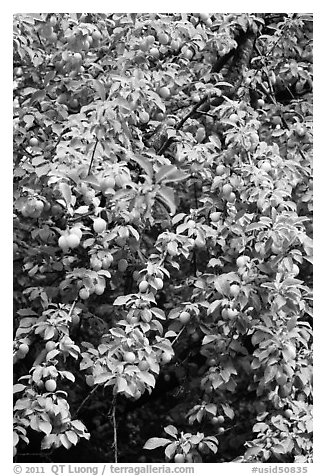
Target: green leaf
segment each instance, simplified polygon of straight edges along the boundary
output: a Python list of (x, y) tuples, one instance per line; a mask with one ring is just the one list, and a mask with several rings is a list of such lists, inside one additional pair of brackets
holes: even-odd
[(208, 412), (214, 415), (216, 415), (217, 411), (217, 406), (214, 404), (207, 404), (209, 405), (205, 405), (205, 409), (207, 413)]
[(72, 382), (75, 382), (75, 377), (71, 372), (67, 371), (62, 371), (60, 372), (63, 377)]
[[(21, 316), (36, 316), (38, 315), (34, 311), (29, 308), (24, 308), (17, 311), (17, 314)], [(20, 324), (21, 327), (23, 321), (21, 319)], [(27, 327), (26, 325), (25, 327)]]
[(220, 405), (222, 406), (224, 413), (228, 418), (233, 419), (234, 417), (234, 413), (233, 409), (229, 406), (225, 404)]
[(266, 367), (264, 374), (264, 381), (266, 384), (272, 380), (274, 380), (273, 379), (277, 372), (277, 366), (275, 365), (270, 365)]
[(126, 334), (125, 334), (124, 330), (116, 327), (111, 329), (110, 328), (110, 333), (115, 336), (121, 338), (125, 337)]
[(61, 353), (60, 352), (60, 351), (56, 349), (51, 350), (53, 351), (48, 352), (46, 356), (46, 360), (48, 361), (52, 359)]
[(58, 436), (53, 434), (51, 434), (44, 437), (41, 443), (41, 449), (49, 449), (53, 446), (57, 446), (57, 444), (59, 440)]
[(19, 437), (17, 433), (17, 432), (14, 431), (13, 434), (13, 446), (16, 446), (17, 445), (19, 441)]
[(73, 431), (71, 430), (69, 430), (65, 432), (65, 434), (69, 441), (74, 445), (76, 445), (78, 442), (78, 438), (77, 434)]
[(255, 231), (255, 230), (259, 230), (265, 227), (265, 225), (261, 223), (257, 222), (258, 223), (253, 223), (249, 224), (246, 228), (246, 232)]
[(104, 84), (100, 81), (95, 79), (93, 81), (93, 86), (96, 91), (103, 102), (106, 98), (106, 92)]
[(39, 429), (47, 435), (49, 435), (50, 434), (52, 430), (52, 426), (50, 422), (46, 421), (40, 421), (38, 425)]
[(60, 183), (59, 186), (60, 191), (68, 207), (69, 206), (70, 206), (72, 198), (71, 191), (71, 189), (69, 185), (65, 183)]
[(204, 439), (204, 435), (202, 434), (198, 434), (196, 435), (192, 435), (190, 439), (190, 442), (195, 445), (196, 445)]
[(167, 136), (167, 138), (174, 137), (176, 136), (176, 130), (171, 128), (169, 128), (166, 130)]
[(165, 337), (174, 337), (178, 334), (176, 332), (172, 331), (168, 331), (167, 333), (166, 331)]
[(214, 454), (216, 453), (218, 448), (216, 447), (218, 446), (210, 441), (205, 441), (205, 443)]
[(190, 175), (191, 174), (186, 174), (175, 167), (176, 166), (170, 165), (163, 165), (156, 174), (155, 179), (156, 183), (178, 182), (186, 180)]
[(22, 391), (26, 388), (26, 386), (22, 384), (15, 384), (13, 387), (13, 391), (14, 395), (16, 393), (18, 393)]
[(179, 442), (177, 441), (175, 442), (173, 442), (167, 446), (165, 450), (165, 454), (167, 458), (171, 459), (171, 458), (174, 454), (179, 444)]
[(153, 167), (151, 163), (146, 157), (142, 156), (139, 154), (130, 154), (129, 157), (132, 161), (133, 160), (138, 163), (138, 164), (146, 173), (150, 180), (151, 181), (152, 181), (153, 175)]
[(60, 434), (60, 440), (62, 444), (66, 449), (70, 449), (72, 445), (68, 438), (67, 438), (66, 434)]
[(47, 72), (44, 78), (44, 87), (48, 86), (47, 85), (56, 75), (55, 71), (52, 70), (52, 71)]
[(285, 448), (280, 444), (275, 444), (274, 446), (273, 444), (272, 451), (279, 454), (282, 454), (286, 453)]
[(129, 301), (129, 297), (127, 296), (118, 296), (113, 303), (113, 305), (120, 306), (124, 305)]
[(163, 102), (161, 97), (154, 91), (152, 90), (150, 90), (146, 93), (148, 97), (152, 99), (156, 106), (164, 113), (165, 113), (166, 109), (164, 102)]
[(256, 447), (252, 447), (247, 450), (246, 451), (244, 456), (246, 457), (244, 458), (250, 458), (251, 456), (255, 456), (261, 453), (262, 452), (262, 448), (260, 447), (254, 446)]
[(267, 430), (268, 430), (269, 426), (265, 423), (263, 422), (259, 422), (261, 423), (256, 423), (253, 427), (253, 432), (257, 433), (264, 432)]
[(297, 318), (298, 317), (294, 316), (287, 322), (287, 330), (290, 331), (294, 329), (296, 327), (297, 323)]
[(85, 425), (79, 420), (75, 420), (71, 422), (71, 425), (78, 431), (82, 433), (84, 433), (86, 429)]
[(172, 425), (169, 425), (164, 428), (164, 430), (165, 432), (174, 438), (176, 438), (176, 436), (178, 432), (177, 428), (176, 427)]
[(174, 215), (176, 211), (176, 206), (175, 202), (174, 191), (173, 189), (169, 187), (161, 186), (158, 190), (156, 196), (156, 198), (160, 201), (169, 209), (171, 214)]
[(138, 242), (140, 238), (140, 236), (137, 230), (130, 225), (128, 225), (128, 228), (130, 232), (134, 237)]
[(222, 86), (233, 87), (233, 85), (227, 82), (223, 81), (219, 82), (218, 83), (217, 81), (216, 86)]
[(142, 381), (146, 383), (148, 385), (153, 388), (155, 387), (155, 380), (154, 376), (150, 373), (145, 371), (142, 371), (138, 374)]
[(44, 99), (46, 92), (45, 94), (45, 90), (37, 90), (32, 96), (30, 100), (31, 105), (32, 104), (36, 102), (39, 102)]
[(222, 145), (221, 146), (221, 142), (219, 138), (216, 134), (213, 134), (209, 136), (209, 138), (210, 142), (211, 142), (215, 145), (216, 145), (218, 149), (221, 149)]
[(154, 307), (150, 309), (152, 310), (151, 311), (157, 318), (165, 320), (164, 319), (166, 318), (165, 315), (164, 311), (158, 308)]
[(186, 215), (185, 213), (179, 213), (173, 217), (172, 222), (175, 225), (176, 224), (183, 219)]
[(203, 338), (202, 345), (205, 345), (215, 341), (216, 340), (218, 340), (218, 336), (216, 335), (207, 335)]
[(120, 393), (121, 393), (127, 390), (128, 387), (127, 382), (123, 377), (118, 376), (116, 380), (117, 392)]
[(208, 436), (206, 437), (205, 438), (205, 442), (207, 442), (207, 440), (214, 442), (217, 444), (218, 444), (218, 441), (216, 437), (212, 436)]
[(220, 305), (222, 301), (223, 300), (216, 300), (212, 302), (209, 306), (207, 310), (207, 314), (212, 314)]
[(96, 384), (101, 384), (106, 382), (112, 378), (112, 373), (110, 372), (104, 372), (106, 373), (101, 373), (101, 374), (95, 377), (94, 382)]
[(197, 420), (200, 423), (201, 422), (203, 418), (205, 413), (203, 409), (200, 409), (197, 414), (196, 416)]
[(218, 441), (217, 444), (215, 444), (210, 441), (205, 441), (205, 443), (211, 451), (215, 454), (217, 451), (217, 447)]
[(95, 188), (100, 188), (100, 184), (98, 178), (95, 176), (91, 174), (84, 179), (84, 182), (89, 184), (91, 185)]
[(214, 281), (214, 285), (215, 289), (223, 295), (228, 295), (229, 293), (230, 288), (230, 284), (226, 276), (220, 275), (222, 276), (218, 276)]
[(166, 438), (162, 438), (154, 437), (155, 438), (151, 438), (148, 440), (147, 441), (143, 447), (145, 449), (151, 450), (162, 446), (166, 446), (168, 444), (172, 441)]

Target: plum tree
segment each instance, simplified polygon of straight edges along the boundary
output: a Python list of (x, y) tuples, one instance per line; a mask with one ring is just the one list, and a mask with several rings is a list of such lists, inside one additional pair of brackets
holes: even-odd
[(97, 460), (124, 462), (138, 460), (165, 462), (261, 462), (300, 463), (312, 461), (312, 127), (312, 15), (301, 13), (39, 13), (14, 15), (14, 173), (14, 345), (14, 461), (25, 462), (35, 455), (35, 462), (60, 461), (65, 447), (65, 461), (81, 458), (79, 447)]

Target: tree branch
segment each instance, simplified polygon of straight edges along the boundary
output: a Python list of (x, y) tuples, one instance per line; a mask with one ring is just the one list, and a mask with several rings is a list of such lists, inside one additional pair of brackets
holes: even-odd
[(116, 403), (117, 397), (118, 396), (114, 395), (113, 399), (111, 416), (113, 424), (113, 430), (114, 438), (113, 442), (114, 452), (114, 462), (117, 463), (118, 463), (118, 446), (117, 433), (116, 414)]
[(79, 413), (82, 408), (86, 403), (89, 399), (95, 392), (99, 386), (99, 384), (98, 383), (84, 399), (79, 406), (74, 415), (75, 418)]
[(88, 171), (88, 175), (89, 175), (93, 164), (95, 153), (99, 140), (97, 137), (95, 143), (93, 150), (91, 158), (91, 160)]
[[(199, 102), (194, 105), (191, 109), (178, 123), (175, 128), (176, 131), (180, 130), (185, 122), (197, 111), (199, 107), (205, 103), (210, 97), (211, 96), (207, 94), (202, 97), (202, 98)], [(171, 137), (166, 139), (161, 147), (157, 153), (158, 155), (162, 155), (172, 142), (173, 138), (172, 139)]]

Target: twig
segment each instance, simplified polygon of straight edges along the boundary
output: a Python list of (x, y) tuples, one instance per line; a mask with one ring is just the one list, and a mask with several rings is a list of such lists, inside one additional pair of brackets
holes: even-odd
[(197, 275), (197, 256), (196, 249), (194, 249), (193, 252), (193, 265), (194, 277), (198, 276)]
[[(175, 128), (176, 131), (180, 130), (184, 123), (196, 112), (198, 108), (208, 100), (210, 96), (207, 93), (199, 102), (194, 105), (191, 109), (178, 123)], [(174, 138), (168, 137), (164, 142), (161, 147), (157, 153), (158, 155), (162, 155), (168, 147), (173, 139)]]
[[(194, 248), (193, 253), (193, 261), (194, 275), (196, 278), (197, 274), (197, 257), (196, 248)], [(196, 182), (194, 182), (194, 190), (195, 206), (197, 210), (198, 208), (198, 204), (197, 191)]]
[(172, 340), (171, 346), (173, 346), (173, 345), (177, 340), (185, 328), (184, 325), (177, 335), (173, 341)]
[(57, 140), (55, 144), (53, 145), (52, 150), (55, 150), (59, 144), (64, 134), (69, 131), (69, 128), (67, 128), (63, 130), (59, 135)]
[(250, 155), (249, 151), (246, 151), (247, 158), (250, 165), (251, 167), (253, 165)]
[(162, 266), (168, 254), (168, 252), (169, 251), (165, 250), (160, 260), (159, 265), (160, 266)]
[(198, 108), (202, 105), (208, 100), (210, 96), (207, 94), (205, 95), (204, 95), (200, 101), (194, 105), (190, 111), (182, 118), (176, 126), (176, 130), (180, 130), (184, 123), (196, 112)]
[(93, 164), (95, 153), (99, 140), (97, 137), (96, 140), (93, 150), (91, 158), (91, 160), (88, 171), (88, 175), (89, 175)]
[(70, 218), (68, 220), (69, 223), (72, 223), (76, 221), (80, 220), (85, 217), (89, 216), (94, 215), (94, 211), (89, 211), (91, 212), (88, 212), (84, 214), (82, 214), (78, 216)]
[(114, 441), (113, 439), (114, 453), (114, 462), (117, 463), (118, 463), (118, 445), (117, 434), (116, 415), (116, 403), (117, 397), (115, 394), (113, 398), (112, 409), (111, 417), (112, 419), (113, 425)]
[(198, 202), (197, 191), (196, 182), (194, 182), (194, 190), (195, 206), (197, 210), (198, 208)]
[(200, 110), (197, 111), (197, 112), (202, 115), (208, 116), (213, 118), (217, 118), (217, 115), (213, 114)]
[(68, 316), (68, 320), (69, 320), (71, 316), (77, 301), (77, 298), (76, 298), (73, 303), (70, 309)]
[(40, 37), (39, 32), (36, 32), (36, 35), (42, 47), (44, 48), (44, 45)]
[(75, 418), (79, 413), (81, 409), (86, 403), (92, 395), (96, 391), (100, 384), (97, 384), (91, 391), (84, 399), (79, 406), (74, 415)]
[(25, 147), (23, 146), (19, 147), (24, 151), (26, 155), (27, 155), (31, 158), (41, 157), (43, 155), (41, 154), (36, 154), (34, 155), (27, 151)]

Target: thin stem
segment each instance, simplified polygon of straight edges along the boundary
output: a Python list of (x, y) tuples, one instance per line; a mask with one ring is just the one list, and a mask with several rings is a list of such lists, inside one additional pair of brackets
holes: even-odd
[(209, 95), (205, 95), (198, 103), (194, 105), (190, 111), (182, 118), (176, 126), (176, 130), (180, 130), (184, 123), (196, 112), (198, 108), (202, 105), (209, 99)]
[(208, 116), (213, 118), (217, 118), (217, 115), (216, 115), (206, 112), (199, 110), (196, 112), (202, 115)]
[(194, 273), (194, 277), (198, 276), (197, 275), (197, 258), (196, 249), (194, 249), (193, 252), (193, 263)]
[(25, 147), (21, 146), (21, 148), (25, 153), (27, 155), (31, 158), (41, 157), (43, 155), (41, 154), (36, 154), (34, 155), (27, 151)]
[(198, 202), (197, 191), (196, 182), (194, 182), (194, 190), (195, 206), (197, 210), (198, 207)]
[(114, 453), (114, 462), (117, 463), (118, 463), (118, 446), (117, 433), (116, 414), (116, 404), (117, 396), (115, 395), (114, 394), (112, 406), (112, 411), (111, 415), (113, 424), (114, 440), (113, 439)]
[(63, 136), (66, 132), (69, 132), (69, 128), (67, 128), (63, 130), (59, 135), (57, 140), (52, 149), (55, 150), (56, 148), (59, 144)]
[(91, 212), (88, 212), (84, 214), (71, 218), (68, 219), (69, 223), (72, 223), (88, 216), (90, 216), (94, 215), (94, 211), (89, 211)]
[(95, 153), (99, 140), (97, 137), (95, 143), (93, 150), (91, 158), (91, 160), (88, 171), (88, 175), (89, 175), (93, 164)]
[[(175, 128), (176, 131), (180, 130), (183, 125), (197, 110), (197, 109), (209, 99), (209, 95), (205, 95), (198, 103), (194, 105), (191, 109), (178, 123)], [(164, 142), (157, 154), (162, 155), (169, 146), (171, 142), (171, 138), (169, 136)]]
[(178, 339), (185, 328), (184, 325), (177, 335), (173, 341), (172, 340), (171, 346), (173, 346), (173, 345)]
[(42, 47), (44, 48), (44, 45), (42, 41), (38, 32), (36, 32), (36, 35)]
[(77, 298), (76, 298), (73, 303), (71, 307), (68, 315), (68, 319), (70, 319), (71, 316), (77, 301)]
[(165, 250), (162, 257), (161, 258), (160, 263), (159, 261), (159, 266), (162, 266), (168, 254), (167, 250)]
[(246, 151), (246, 155), (249, 163), (252, 167), (253, 165), (249, 151)]
[(74, 415), (75, 418), (79, 413), (81, 409), (86, 403), (92, 395), (96, 391), (99, 386), (99, 384), (98, 383), (84, 399), (79, 406)]
[[(193, 253), (193, 259), (194, 275), (196, 278), (197, 272), (197, 259), (196, 248), (194, 248)], [(194, 192), (195, 206), (197, 210), (198, 208), (198, 202), (197, 191), (196, 182), (194, 182)]]

